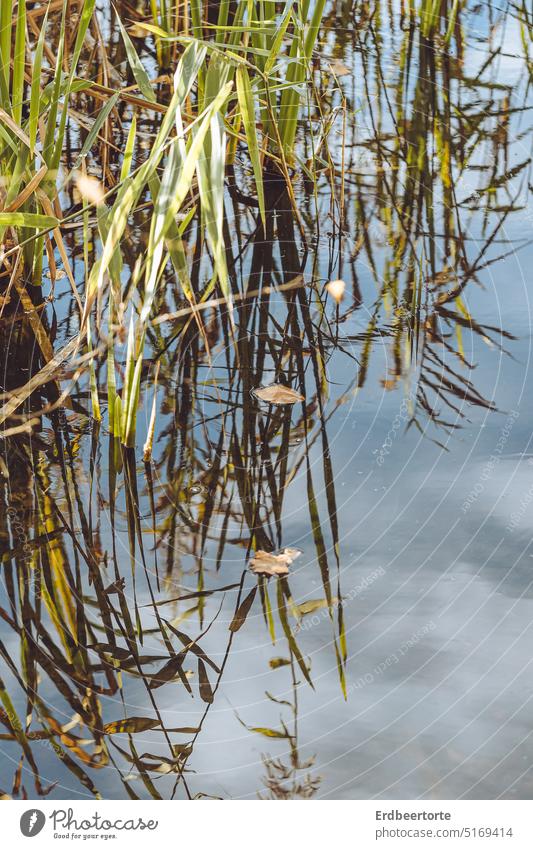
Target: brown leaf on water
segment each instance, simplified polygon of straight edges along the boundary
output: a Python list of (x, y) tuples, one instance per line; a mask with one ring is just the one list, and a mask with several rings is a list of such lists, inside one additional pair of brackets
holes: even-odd
[(249, 567), (254, 574), (262, 574), (270, 576), (279, 576), (287, 575), (289, 571), (289, 566), (301, 553), (298, 549), (292, 548), (286, 548), (279, 554), (273, 554), (260, 550), (255, 553), (254, 557), (250, 560)]
[(346, 286), (344, 280), (334, 280), (326, 283), (326, 290), (336, 302), (338, 304), (340, 303), (344, 296)]
[(149, 687), (151, 690), (156, 689), (178, 676), (187, 689), (191, 691), (190, 685), (188, 683), (186, 675), (183, 670), (182, 665), (186, 655), (186, 651), (182, 651), (174, 656), (156, 673), (149, 678)]
[(191, 652), (201, 659), (212, 668), (218, 675), (221, 671), (217, 664), (209, 658), (196, 642), (196, 641), (183, 632), (180, 631), (171, 624), (168, 620), (164, 620), (172, 632), (178, 637), (185, 647), (185, 654), (189, 651)]
[(275, 405), (290, 405), (304, 400), (303, 396), (291, 388), (282, 384), (271, 384), (271, 385), (257, 388), (253, 390), (253, 395), (260, 400)]
[(350, 68), (345, 65), (339, 58), (335, 58), (331, 60), (330, 59), (329, 64), (331, 69), (335, 76), (339, 77), (350, 74), (351, 72)]
[(213, 692), (207, 674), (205, 665), (200, 658), (198, 662), (199, 689), (200, 695), (203, 701), (209, 704), (213, 702)]
[(253, 589), (243, 601), (240, 605), (229, 627), (229, 631), (236, 632), (242, 627), (251, 608), (257, 591), (257, 587), (254, 587)]
[[(67, 275), (66, 271), (60, 268), (55, 271), (54, 278), (56, 281), (65, 278)], [(44, 274), (44, 276), (50, 279), (52, 278), (52, 274), (50, 269), (48, 269)]]
[(111, 655), (116, 661), (123, 661), (127, 659), (131, 656), (131, 650), (105, 643), (96, 643), (89, 645), (89, 647), (99, 653), (103, 653)]

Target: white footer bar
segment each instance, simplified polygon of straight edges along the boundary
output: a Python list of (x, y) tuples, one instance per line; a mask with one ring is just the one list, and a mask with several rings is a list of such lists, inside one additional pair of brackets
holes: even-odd
[(165, 841), (165, 846), (183, 845), (209, 849), (221, 845), (231, 845), (232, 849), (280, 849), (299, 846), (347, 849), (374, 846), (419, 848), (456, 846), (471, 849), (478, 846), (517, 849), (533, 849), (533, 803), (528, 801), (396, 801), (392, 802), (344, 801), (267, 802), (263, 801), (204, 801), (195, 803), (180, 801), (40, 801), (4, 801), (2, 808), (2, 844), (7, 847), (30, 846), (35, 848), (77, 844), (131, 848), (151, 846), (156, 842)]

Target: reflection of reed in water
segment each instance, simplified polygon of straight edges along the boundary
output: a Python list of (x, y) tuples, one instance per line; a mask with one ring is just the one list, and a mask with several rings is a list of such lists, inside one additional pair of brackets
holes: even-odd
[[(476, 342), (500, 347), (513, 337), (501, 327), (478, 324), (465, 299), (467, 287), (481, 285), (483, 274), (499, 257), (495, 252), (509, 217), (520, 210), (530, 175), (531, 157), (519, 153), (510, 168), (511, 120), (520, 126), (527, 69), (523, 64), (523, 82), (512, 87), (503, 82), (497, 65), (502, 46), (496, 36), (489, 41), (489, 50), (475, 77), (467, 52), (471, 21), (463, 22), (464, 4), (442, 4), (437, 15), (430, 15), (431, 4), (423, 4), (420, 27), (415, 9), (401, 9), (376, 26), (367, 4), (359, 4), (355, 26), (344, 29), (336, 21), (335, 35), (329, 35), (332, 55), (354, 68), (354, 80), (361, 79), (363, 108), (350, 76), (342, 77), (346, 108), (356, 113), (356, 122), (349, 122), (343, 144), (344, 180), (354, 204), (346, 204), (344, 233), (338, 235), (350, 257), (354, 288), (359, 299), (357, 264), (366, 268), (378, 292), (367, 327), (367, 338), (362, 347), (358, 386), (365, 384), (372, 350), (377, 339), (387, 342), (389, 368), (381, 383), (387, 391), (407, 385), (407, 396), (412, 398), (412, 423), (426, 432), (425, 418), (446, 430), (458, 426), (464, 415), (464, 404), (493, 408), (495, 399), (485, 397), (475, 388), (472, 350)], [(506, 14), (495, 12), (490, 25), (494, 33), (501, 33)], [(383, 46), (385, 37), (394, 40), (394, 63)], [(526, 55), (531, 42), (523, 29)], [(353, 313), (349, 310), (340, 319), (346, 323)], [(516, 10), (520, 20), (524, 10)]]
[[(229, 196), (225, 198), (225, 260), (235, 304), (233, 319), (219, 307), (145, 326), (150, 355), (138, 371), (147, 406), (151, 404), (154, 364), (160, 363), (154, 456), (149, 463), (79, 413), (46, 417), (40, 433), (14, 436), (3, 442), (4, 482), (0, 515), (4, 590), (0, 614), (11, 641), (0, 642), (4, 671), (0, 687), (4, 746), (14, 760), (10, 796), (51, 791), (47, 770), (98, 797), (103, 767), (112, 767), (120, 793), (130, 798), (201, 794), (193, 773), (194, 746), (217, 699), (227, 661), (238, 640), (245, 640), (250, 611), (261, 611), (269, 637), (283, 647), (293, 680), (293, 699), (281, 745), (290, 747), (288, 759), (265, 758), (267, 794), (276, 798), (312, 796), (318, 785), (298, 756), (297, 687), (311, 684), (304, 629), (295, 628), (303, 615), (292, 577), (256, 578), (240, 567), (226, 583), (227, 564), (236, 549), (243, 567), (254, 550), (273, 552), (291, 543), (284, 522), (294, 480), (305, 480), (307, 519), (315, 550), (305, 552), (306, 570), (318, 569), (324, 610), (342, 691), (347, 652), (339, 574), (339, 526), (329, 428), (330, 418), (367, 380), (377, 341), (384, 339), (392, 352), (390, 372), (382, 377), (385, 390), (393, 390), (410, 380), (413, 403), (408, 415), (419, 426), (456, 427), (466, 402), (490, 408), (497, 403), (476, 390), (465, 338), (501, 345), (511, 334), (477, 322), (467, 307), (466, 290), (480, 282), (506, 221), (520, 207), (518, 190), (529, 174), (530, 161), (508, 168), (511, 125), (518, 115), (517, 95), (468, 76), (458, 16), (449, 37), (444, 19), (421, 35), (415, 18), (394, 19), (399, 53), (393, 82), (386, 82), (382, 35), (368, 4), (358, 4), (356, 29), (331, 28), (326, 41), (337, 58), (360, 63), (365, 109), (353, 127), (348, 119), (343, 143), (313, 152), (310, 133), (300, 143), (322, 179), (300, 198), (298, 221), (282, 180), (265, 174), (266, 217), (264, 232), (256, 205), (245, 203), (252, 176), (236, 157)], [(34, 320), (5, 312), (5, 331), (17, 341), (3, 370), (6, 390), (20, 386), (14, 362), (30, 345), (36, 353), (35, 369), (46, 363), (45, 340), (55, 341), (44, 310), (37, 310), (45, 337)], [(180, 233), (179, 256), (196, 300), (206, 295), (213, 270), (194, 215)], [(319, 102), (334, 112), (341, 85), (348, 114), (356, 110), (350, 75), (342, 74), (332, 93), (317, 63), (315, 78)], [(159, 314), (186, 306), (176, 270), (165, 268), (155, 302)], [(261, 405), (251, 390), (281, 381), (305, 397), (291, 408)], [(353, 385), (335, 399), (325, 373), (333, 354), (346, 356), (353, 368)], [(343, 277), (351, 292), (332, 314), (322, 286), (325, 278)], [(173, 704), (193, 706), (194, 724), (175, 728), (161, 706), (168, 694)], [(464, 221), (471, 210), (482, 218), (483, 237), (473, 244)], [(136, 253), (131, 233), (124, 242), (122, 261), (134, 280)], [(473, 159), (481, 182), (473, 194), (460, 189)], [(218, 608), (225, 592), (232, 603), (231, 629), (222, 626)], [(317, 228), (329, 233), (327, 263), (313, 241)], [(118, 298), (109, 310), (120, 340), (123, 305)], [(375, 284), (377, 294), (369, 299), (360, 277), (363, 264)], [(305, 284), (274, 294), (275, 287), (300, 275)], [(116, 343), (118, 390), (124, 371), (123, 349)], [(222, 649), (214, 659), (205, 647), (215, 633)], [(73, 405), (86, 409), (90, 390), (84, 385)], [(107, 363), (96, 363), (96, 380), (105, 387)], [(131, 694), (147, 715), (129, 715)], [(363, 303), (372, 318), (362, 328), (359, 316)], [(140, 240), (151, 222), (140, 216)], [(376, 168), (360, 163), (363, 149)], [(344, 187), (342, 221), (339, 196), (340, 177)], [(243, 298), (243, 283), (258, 295)], [(340, 4), (341, 14), (350, 14), (352, 4)], [(83, 252), (73, 235), (73, 254)]]

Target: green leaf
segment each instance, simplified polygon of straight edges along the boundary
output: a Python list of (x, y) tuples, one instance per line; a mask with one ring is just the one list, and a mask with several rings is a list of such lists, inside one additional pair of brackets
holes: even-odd
[[(74, 82), (76, 69), (89, 24), (93, 14), (95, 4), (95, 0), (84, 0), (78, 23), (75, 45), (70, 58), (70, 68), (59, 125), (57, 132), (53, 133), (55, 137), (55, 144), (50, 166), (53, 172), (58, 170), (63, 149), (63, 145), (68, 113), (68, 101)], [(61, 56), (63, 56), (65, 41), (65, 28), (69, 5), (64, 5), (61, 29)], [(61, 71), (59, 60), (56, 74), (61, 83)], [(47, 137), (49, 129), (47, 125)]]
[(26, 0), (19, 0), (18, 4), (16, 30), (14, 55), (13, 60), (13, 81), (12, 85), (13, 91), (12, 95), (13, 105), (13, 117), (16, 123), (20, 125), (22, 116), (22, 106), (24, 91), (25, 48), (26, 46)]
[(283, 630), (287, 639), (290, 648), (293, 653), (304, 676), (313, 690), (314, 686), (309, 675), (309, 671), (293, 635), (288, 620), (284, 596), (284, 586), (283, 582), (285, 579), (279, 578), (277, 587), (278, 611)]
[[(328, 601), (325, 599), (312, 599), (295, 606), (295, 610), (302, 616), (316, 612), (317, 610), (324, 609), (329, 607)], [(332, 599), (332, 603), (335, 604), (337, 603), (337, 599)]]
[(141, 62), (133, 44), (128, 34), (121, 21), (119, 14), (117, 12), (117, 19), (124, 42), (129, 63), (138, 86), (140, 90), (146, 99), (152, 102), (156, 102), (156, 97), (145, 69)]
[(180, 105), (184, 102), (192, 87), (205, 58), (207, 50), (205, 46), (199, 45), (196, 41), (192, 41), (185, 50), (179, 62), (174, 75), (174, 85)]
[(38, 124), (38, 120), (40, 112), (40, 90), (41, 72), (44, 40), (46, 32), (48, 16), (48, 9), (45, 14), (35, 51), (35, 55), (33, 65), (30, 98), (30, 103), (29, 126), (28, 133), (30, 141), (30, 149), (33, 155), (37, 134)]
[(285, 11), (272, 44), (269, 55), (265, 63), (264, 72), (267, 77), (278, 59), (282, 43), (292, 16), (293, 6), (293, 0), (287, 0)]
[(147, 23), (148, 22), (136, 21), (136, 27), (145, 30), (162, 38), (169, 38), (171, 34), (160, 27), (156, 25)]
[(73, 166), (73, 170), (78, 169), (82, 161), (88, 154), (96, 139), (100, 130), (104, 124), (118, 100), (120, 93), (116, 92), (109, 100), (106, 104), (100, 111), (90, 130), (79, 154)]
[[(45, 136), (43, 144), (43, 158), (50, 171), (53, 171), (54, 146), (56, 137), (59, 142), (57, 127), (57, 115), (62, 83), (62, 69), (64, 53), (65, 39), (65, 21), (67, 6), (66, 0), (64, 0), (57, 50), (56, 63), (50, 97)], [(64, 113), (68, 112), (65, 108)]]
[(211, 248), (215, 272), (218, 277), (222, 291), (229, 303), (231, 298), (226, 261), (223, 230), (224, 210), (224, 184), (225, 162), (226, 136), (220, 116), (213, 115), (209, 128), (209, 134), (198, 158), (197, 172), (202, 212), (202, 219), (206, 226), (207, 238)]
[(13, 227), (26, 227), (36, 229), (41, 229), (45, 230), (57, 227), (60, 223), (58, 219), (52, 216), (42, 214), (19, 212), (14, 212), (10, 213), (2, 212), (0, 215), (0, 226)]
[[(196, 131), (184, 158), (184, 139), (179, 136), (174, 140), (161, 181), (161, 186), (157, 196), (147, 252), (145, 295), (140, 319), (143, 324), (149, 316), (159, 277), (164, 238), (191, 188), (193, 178), (211, 121), (212, 117), (226, 99), (232, 86), (227, 83), (210, 105)], [(181, 125), (179, 106), (176, 102), (175, 109), (176, 118)], [(220, 281), (225, 294), (224, 286), (225, 278)], [(220, 176), (223, 183), (223, 170)], [(206, 198), (202, 195), (202, 201)]]
[(134, 113), (131, 123), (128, 134), (120, 175), (120, 182), (124, 182), (130, 174), (136, 137), (136, 127), (137, 123), (135, 114)]
[(266, 220), (264, 194), (259, 144), (256, 129), (254, 102), (250, 80), (246, 67), (238, 66), (236, 74), (237, 94), (247, 141), (255, 179), (260, 212), (264, 228), (266, 229)]

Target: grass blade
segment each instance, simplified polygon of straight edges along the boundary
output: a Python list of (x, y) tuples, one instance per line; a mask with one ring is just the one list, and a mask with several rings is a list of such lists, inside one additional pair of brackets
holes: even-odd
[(260, 148), (257, 136), (253, 93), (247, 68), (243, 66), (238, 66), (236, 74), (236, 80), (238, 99), (254, 174), (260, 212), (264, 228), (266, 228), (266, 219), (262, 170), (259, 150)]

